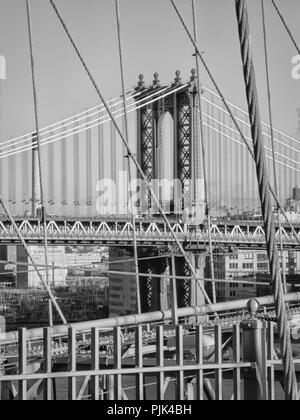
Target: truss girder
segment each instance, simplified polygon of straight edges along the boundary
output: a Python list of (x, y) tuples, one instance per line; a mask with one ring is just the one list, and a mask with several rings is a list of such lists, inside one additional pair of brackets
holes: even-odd
[[(47, 234), (49, 242), (55, 244), (64, 243), (103, 243), (112, 244), (133, 243), (133, 226), (129, 219), (121, 217), (117, 220), (89, 220), (85, 219), (79, 220), (51, 220), (47, 222)], [(265, 234), (262, 226), (254, 223), (248, 224), (242, 222), (238, 225), (224, 225), (220, 224), (211, 226), (212, 241), (219, 246), (225, 245), (250, 246), (254, 249), (265, 248)], [(174, 243), (174, 239), (170, 230), (162, 220), (153, 218), (149, 220), (145, 219), (136, 222), (136, 236), (139, 244), (147, 243), (154, 245)], [(172, 232), (175, 232), (180, 242), (187, 246), (206, 246), (208, 239), (208, 232), (206, 226), (194, 226), (176, 221), (170, 221)], [(16, 220), (17, 227), (27, 243), (38, 244), (43, 242), (44, 233), (42, 224), (37, 220)], [(0, 242), (8, 244), (20, 243), (13, 226), (9, 221), (0, 221)], [(300, 249), (299, 243), (288, 226), (282, 226), (284, 247)], [(300, 240), (300, 226), (294, 226)], [(279, 228), (277, 227), (275, 236), (279, 237)]]

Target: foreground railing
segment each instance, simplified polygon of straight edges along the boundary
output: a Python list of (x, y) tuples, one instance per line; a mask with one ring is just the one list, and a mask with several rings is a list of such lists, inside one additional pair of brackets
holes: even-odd
[[(12, 344), (1, 346), (2, 353), (1, 374), (0, 378), (1, 400), (61, 399), (76, 400), (88, 399), (93, 400), (178, 400), (267, 399), (272, 400), (283, 397), (281, 385), (283, 374), (278, 347), (274, 341), (274, 324), (252, 318), (226, 329), (220, 325), (215, 326), (214, 333), (207, 333), (201, 324), (195, 327), (179, 325), (175, 327), (176, 334), (172, 337), (169, 333), (171, 326), (159, 326), (149, 335), (142, 326), (127, 329), (126, 339), (124, 339), (124, 330), (119, 327), (113, 328), (113, 338), (109, 346), (102, 346), (103, 331), (98, 328), (92, 328), (85, 336), (84, 342), (81, 334), (74, 328), (69, 328), (68, 335), (64, 340), (65, 353), (58, 355), (52, 353), (53, 345), (58, 339), (53, 337), (51, 328), (44, 329), (44, 336), (40, 342), (32, 343), (27, 339), (29, 335), (25, 329), (20, 330), (16, 349)], [(42, 354), (36, 357), (32, 356), (32, 346), (41, 346)], [(300, 372), (300, 360), (295, 360), (297, 373)]]

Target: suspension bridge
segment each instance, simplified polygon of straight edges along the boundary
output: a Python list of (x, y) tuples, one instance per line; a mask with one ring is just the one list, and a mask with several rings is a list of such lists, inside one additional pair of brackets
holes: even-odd
[[(300, 224), (294, 224), (284, 208), (298, 182), (300, 167), (300, 141), (277, 129), (273, 126), (271, 102), (269, 97), (270, 122), (261, 121), (257, 96), (254, 65), (249, 46), (249, 25), (246, 1), (235, 0), (247, 97), (248, 110), (244, 110), (226, 100), (199, 49), (195, 23), (192, 35), (174, 0), (169, 0), (194, 49), (196, 66), (186, 78), (177, 70), (171, 82), (162, 83), (157, 72), (149, 84), (141, 74), (132, 89), (125, 89), (119, 2), (115, 0), (118, 34), (122, 89), (118, 97), (106, 101), (55, 2), (50, 0), (50, 4), (98, 94), (101, 103), (44, 128), (40, 128), (34, 57), (34, 47), (29, 0), (26, 0), (36, 125), (33, 131), (17, 138), (2, 141), (0, 145), (0, 189), (2, 212), (0, 219), (0, 244), (23, 246), (49, 297), (49, 328), (23, 329), (1, 336), (0, 399), (57, 399), (57, 382), (62, 380), (70, 400), (88, 399), (103, 400), (147, 399), (147, 387), (159, 400), (172, 399), (275, 399), (276, 384), (283, 384), (286, 399), (299, 399), (300, 360), (297, 348), (299, 332), (299, 292), (287, 293), (285, 279), (280, 266), (284, 250), (300, 251)], [(113, 254), (115, 247), (132, 250), (135, 271), (136, 314), (73, 324), (64, 317), (49, 281), (47, 246), (51, 245), (99, 245), (108, 247)], [(215, 279), (213, 254), (217, 252), (231, 253), (237, 249), (267, 251), (273, 295), (229, 302), (216, 302), (216, 281), (226, 283), (225, 279)], [(162, 278), (170, 280), (171, 308), (164, 309), (161, 304)], [(29, 245), (42, 245), (45, 249), (45, 266), (36, 266)], [(201, 85), (200, 61), (210, 76), (214, 89)], [(164, 263), (144, 263), (143, 258), (165, 252)], [(271, 0), (294, 45), (298, 47), (275, 1)], [(234, 213), (252, 214), (254, 220), (229, 220)], [(204, 277), (204, 259), (209, 258), (211, 278)], [(53, 325), (52, 308), (57, 311), (63, 325)], [(229, 391), (224, 391), (224, 381), (230, 381)], [(191, 1), (193, 11), (195, 19), (195, 0)]]

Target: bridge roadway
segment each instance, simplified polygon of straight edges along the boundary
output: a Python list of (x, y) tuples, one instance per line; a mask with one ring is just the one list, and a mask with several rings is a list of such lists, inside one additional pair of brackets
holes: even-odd
[[(80, 218), (50, 218), (47, 223), (47, 231), (49, 243), (55, 245), (79, 244), (109, 246), (133, 246), (133, 228), (130, 217), (119, 217)], [(211, 230), (213, 242), (225, 247), (235, 247), (249, 249), (262, 249), (266, 248), (264, 230), (260, 222), (238, 221), (227, 221), (212, 225)], [(149, 218), (141, 217), (136, 219), (136, 234), (138, 246), (170, 246), (175, 242), (171, 232), (161, 218)], [(176, 234), (178, 239), (186, 249), (206, 249), (208, 242), (208, 233), (206, 225), (194, 225), (188, 224), (170, 217), (171, 228)], [(31, 245), (43, 244), (44, 239), (42, 223), (37, 219), (22, 219), (15, 220), (20, 231), (26, 242)], [(0, 222), (0, 244), (20, 244), (20, 241), (12, 225), (9, 220), (2, 218)], [(283, 224), (283, 242), (286, 249), (300, 250), (300, 244), (294, 236), (289, 226)], [(300, 224), (294, 227), (300, 239)], [(277, 238), (280, 233), (277, 225)]]

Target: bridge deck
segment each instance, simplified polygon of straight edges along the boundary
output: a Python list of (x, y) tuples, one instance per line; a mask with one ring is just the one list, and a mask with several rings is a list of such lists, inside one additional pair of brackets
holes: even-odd
[[(127, 219), (110, 219), (105, 218), (94, 220), (74, 220), (58, 219), (47, 221), (47, 234), (49, 243), (57, 245), (78, 244), (113, 246), (133, 246), (134, 235), (132, 223)], [(139, 246), (168, 246), (174, 244), (173, 232), (186, 249), (206, 249), (209, 239), (207, 227), (203, 225), (194, 226), (176, 221), (170, 221), (172, 232), (163, 221), (153, 219), (137, 220), (136, 227), (136, 239)], [(263, 227), (259, 224), (252, 222), (239, 223), (241, 224), (214, 224), (211, 228), (212, 241), (222, 247), (233, 247), (257, 249), (265, 248), (265, 236)], [(33, 245), (44, 244), (43, 226), (39, 220), (16, 220), (19, 229), (26, 242)], [(9, 221), (1, 220), (0, 225), (0, 244), (20, 244), (20, 241), (13, 227)], [(282, 230), (284, 248), (300, 250), (300, 245), (288, 226), (283, 226)], [(294, 228), (300, 240), (300, 226)], [(277, 237), (279, 237), (279, 230), (277, 226)]]

